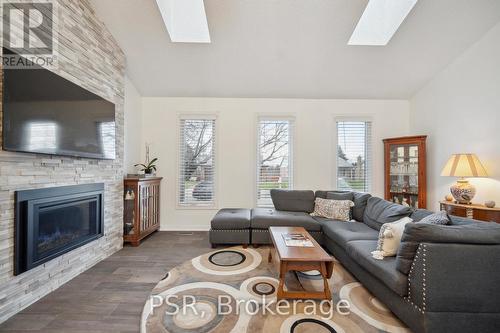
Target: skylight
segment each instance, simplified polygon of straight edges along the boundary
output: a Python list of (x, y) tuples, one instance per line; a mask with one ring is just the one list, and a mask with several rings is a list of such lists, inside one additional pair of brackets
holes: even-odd
[(156, 0), (158, 6), (172, 42), (197, 43), (211, 43), (209, 32), (206, 14), (203, 0)]
[(412, 9), (418, 0), (370, 0), (362, 15), (347, 45), (367, 45), (380, 46), (387, 45), (406, 17)]

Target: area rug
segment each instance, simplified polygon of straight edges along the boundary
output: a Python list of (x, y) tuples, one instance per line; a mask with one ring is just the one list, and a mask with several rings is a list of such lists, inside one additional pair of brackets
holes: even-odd
[[(373, 296), (339, 263), (335, 260), (334, 271), (330, 283), (333, 299), (331, 305), (319, 301), (297, 302), (285, 304), (276, 301), (276, 291), (279, 284), (276, 259), (268, 263), (269, 247), (262, 247), (256, 249), (237, 247), (216, 250), (192, 259), (173, 269), (156, 286), (144, 307), (141, 322), (141, 333), (210, 333), (214, 332), (227, 333), (309, 333), (313, 333), (410, 332), (408, 328), (401, 322), (379, 301)], [(323, 283), (318, 271), (288, 273), (286, 280), (286, 287), (292, 290), (321, 290)]]

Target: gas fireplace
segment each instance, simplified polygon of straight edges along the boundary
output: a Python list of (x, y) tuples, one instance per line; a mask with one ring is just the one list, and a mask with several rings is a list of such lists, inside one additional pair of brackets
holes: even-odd
[(103, 208), (104, 184), (85, 184), (81, 185), (18, 191), (15, 195), (16, 204), (15, 217), (15, 275), (20, 274), (98, 238), (103, 235)]

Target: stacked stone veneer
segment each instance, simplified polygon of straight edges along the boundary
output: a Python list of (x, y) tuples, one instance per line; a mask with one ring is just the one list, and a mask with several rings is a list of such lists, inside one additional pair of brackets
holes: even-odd
[[(124, 140), (124, 78), (125, 56), (109, 32), (96, 16), (88, 0), (59, 0), (57, 7), (58, 20), (56, 30), (58, 43), (55, 52), (57, 56), (57, 67), (54, 71), (63, 77), (115, 103), (116, 107), (116, 127), (117, 135), (116, 146), (117, 156), (116, 160), (99, 160), (7, 152), (0, 150), (0, 323), (121, 248), (122, 240), (122, 191)], [(18, 190), (99, 182), (105, 183), (104, 232), (103, 237), (18, 276), (13, 276), (14, 248), (14, 192)], [(0, 76), (0, 89), (3, 81)]]

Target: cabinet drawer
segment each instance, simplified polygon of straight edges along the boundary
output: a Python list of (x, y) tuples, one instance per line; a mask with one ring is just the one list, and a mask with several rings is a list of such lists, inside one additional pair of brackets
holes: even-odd
[(443, 206), (444, 210), (450, 215), (458, 216), (463, 217), (467, 217), (467, 212), (466, 208), (461, 207), (449, 206)]
[(473, 211), (473, 218), (478, 220), (490, 222), (495, 222), (500, 223), (500, 212), (496, 211), (488, 210), (480, 210), (478, 209)]

